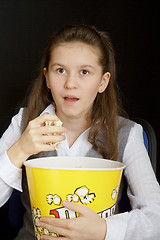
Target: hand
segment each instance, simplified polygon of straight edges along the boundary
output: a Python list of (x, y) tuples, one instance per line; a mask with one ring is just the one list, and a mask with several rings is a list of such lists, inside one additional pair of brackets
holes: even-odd
[[(19, 139), (7, 152), (8, 155), (11, 161), (15, 166), (20, 167), (21, 167), (26, 159), (30, 156), (34, 154), (38, 153), (42, 151), (51, 151), (55, 150), (55, 146), (49, 144), (47, 143), (54, 142), (52, 143), (59, 142), (65, 139), (65, 136), (62, 134), (67, 130), (63, 127), (49, 126), (45, 126), (45, 122), (48, 121), (58, 121), (59, 119), (56, 115), (48, 114), (44, 114), (29, 122), (28, 126), (27, 127)], [(51, 135), (55, 133), (57, 133), (55, 135)]]
[[(75, 203), (71, 203), (66, 201), (63, 201), (63, 206), (72, 211), (79, 213), (81, 215), (77, 218), (67, 219), (61, 219), (50, 217), (45, 217), (41, 218), (39, 223), (37, 225), (46, 229), (51, 232), (53, 232), (64, 236), (65, 237), (60, 237), (57, 239), (63, 239), (65, 238), (67, 240), (71, 239), (76, 240), (104, 240), (106, 235), (107, 229), (106, 221), (99, 216), (94, 212), (87, 207), (79, 205)], [(51, 240), (56, 238), (51, 236), (46, 235), (42, 235), (41, 239)]]

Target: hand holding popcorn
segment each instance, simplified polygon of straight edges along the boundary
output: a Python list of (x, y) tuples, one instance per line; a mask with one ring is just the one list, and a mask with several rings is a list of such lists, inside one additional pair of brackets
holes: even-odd
[(29, 122), (29, 123), (27, 127), (21, 136), (18, 140), (7, 152), (8, 155), (11, 161), (15, 166), (20, 167), (21, 167), (26, 159), (30, 156), (34, 154), (36, 154), (42, 151), (53, 151), (57, 149), (57, 145), (62, 141), (65, 139), (64, 132), (65, 134), (66, 130), (62, 125), (62, 123), (60, 120), (56, 115), (50, 114), (44, 114)]

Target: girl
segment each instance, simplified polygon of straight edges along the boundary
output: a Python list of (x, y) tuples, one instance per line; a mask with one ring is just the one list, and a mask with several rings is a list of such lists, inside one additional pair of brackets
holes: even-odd
[[(141, 126), (120, 116), (122, 113), (116, 94), (115, 71), (115, 64), (113, 48), (106, 33), (98, 31), (95, 28), (83, 25), (66, 26), (54, 34), (47, 43), (42, 60), (40, 73), (34, 85), (28, 100), (27, 109), (20, 109), (19, 113), (13, 118), (11, 124), (4, 134), (1, 139), (0, 172), (0, 204), (3, 205), (9, 198), (14, 188), (23, 191), (22, 196), (22, 201), (26, 209), (23, 228), (20, 230), (16, 240), (30, 240), (34, 239), (34, 234), (25, 173), (24, 168), (22, 173), (22, 168), (23, 164), (29, 157), (56, 156), (85, 156), (105, 158), (123, 162), (125, 165), (125, 171), (124, 173), (128, 183), (128, 194), (133, 211), (120, 213), (120, 204), (123, 200), (121, 191), (120, 190), (116, 211), (116, 215), (103, 219), (88, 208), (77, 204), (64, 201), (63, 205), (70, 210), (78, 212), (80, 217), (73, 219), (59, 219), (47, 217), (42, 218), (38, 225), (58, 234), (63, 235), (63, 238), (76, 240), (81, 239), (113, 240), (148, 239), (159, 239), (160, 231), (158, 224), (160, 220), (160, 189), (151, 166), (149, 158), (143, 143), (142, 130)], [(47, 121), (63, 121), (63, 127), (51, 126), (44, 126)], [(58, 152), (53, 144), (47, 144), (61, 142)], [(54, 236), (44, 235), (40, 239), (54, 239)], [(22, 178), (22, 188), (21, 185), (21, 176)], [(59, 133), (56, 135), (51, 133)]]

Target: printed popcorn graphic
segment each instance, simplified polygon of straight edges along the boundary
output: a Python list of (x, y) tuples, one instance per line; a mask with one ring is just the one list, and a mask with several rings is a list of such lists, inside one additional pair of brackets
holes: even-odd
[(41, 235), (44, 234), (44, 235), (57, 236), (57, 234), (50, 232), (48, 230), (41, 227), (38, 227), (37, 224), (40, 220), (41, 216), (41, 212), (39, 208), (34, 208), (33, 206), (32, 212), (33, 226), (34, 224), (35, 236), (36, 240), (40, 240), (41, 239)]
[(118, 193), (118, 185), (115, 190), (114, 188), (111, 195), (111, 196), (113, 200), (115, 199)]
[(66, 199), (70, 202), (74, 202), (76, 203), (80, 201), (82, 204), (87, 205), (90, 203), (92, 203), (95, 199), (96, 196), (95, 193), (88, 193), (90, 192), (89, 188), (86, 187), (86, 186), (82, 186), (80, 187), (75, 190), (73, 196), (72, 194), (68, 194), (66, 197)]
[[(93, 202), (94, 201), (96, 196), (95, 193), (90, 193), (90, 192), (89, 188), (85, 186), (80, 186), (82, 187), (77, 188), (74, 192), (73, 194), (68, 194), (66, 197), (66, 198), (69, 202), (73, 202), (77, 203), (80, 202), (85, 205), (89, 205), (88, 204)], [(47, 203), (51, 205), (52, 203), (56, 205), (60, 205), (62, 201), (61, 197), (59, 195), (55, 194), (54, 195), (52, 194), (48, 194), (46, 197)]]
[(56, 194), (52, 195), (53, 194), (50, 194), (46, 196), (46, 199), (49, 205), (50, 203), (50, 206), (53, 202), (55, 205), (60, 205), (62, 201), (61, 197)]
[[(62, 197), (55, 193), (53, 194), (47, 194), (46, 196), (46, 200), (47, 204), (56, 206), (52, 209), (49, 209), (49, 215), (56, 218), (71, 219), (79, 216), (78, 213), (77, 213), (65, 208), (66, 207), (61, 207), (62, 199), (63, 201)], [(90, 190), (87, 186), (83, 185), (75, 189), (74, 192), (66, 195), (66, 199), (70, 202), (78, 203), (78, 202), (84, 205), (87, 205), (92, 203), (96, 198), (96, 194), (92, 192), (90, 192)], [(40, 240), (41, 239), (41, 235), (47, 235), (55, 237), (63, 237), (62, 235), (51, 232), (44, 228), (40, 227), (37, 226), (37, 224), (40, 220), (41, 216), (41, 212), (39, 208), (33, 207), (32, 210), (32, 215), (35, 232), (35, 238), (36, 240)], [(115, 202), (114, 205), (102, 211), (97, 213), (101, 218), (106, 218), (113, 215), (115, 211), (116, 206)], [(117, 196), (119, 188), (120, 187), (116, 186), (115, 187), (110, 194), (110, 198), (114, 200)]]

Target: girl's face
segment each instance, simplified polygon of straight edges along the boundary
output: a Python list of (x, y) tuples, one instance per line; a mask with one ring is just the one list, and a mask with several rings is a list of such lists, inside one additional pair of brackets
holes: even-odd
[(56, 114), (60, 119), (64, 119), (64, 117), (73, 118), (79, 118), (86, 117), (90, 113), (92, 109), (93, 103), (98, 93), (102, 93), (106, 88), (108, 84), (110, 76), (110, 73), (108, 72), (102, 75), (102, 68), (99, 63), (99, 57), (100, 53), (98, 49), (84, 43), (78, 42), (70, 42), (72, 43), (67, 43), (56, 46), (52, 51), (51, 58), (48, 69), (44, 68), (44, 74), (46, 78), (47, 87), (51, 90), (52, 95), (56, 105)]

